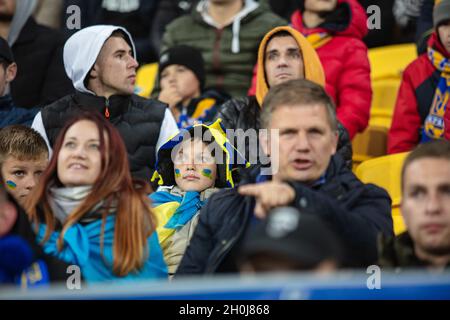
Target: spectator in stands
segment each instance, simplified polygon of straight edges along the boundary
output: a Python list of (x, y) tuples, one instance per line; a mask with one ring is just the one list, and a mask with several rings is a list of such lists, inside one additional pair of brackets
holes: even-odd
[(76, 93), (65, 97), (46, 107), (36, 115), (32, 125), (46, 140), (50, 148), (54, 145), (57, 135), (67, 119), (84, 109), (95, 110), (111, 121), (119, 131), (126, 144), (133, 176), (150, 181), (153, 173), (158, 148), (179, 130), (170, 111), (165, 104), (139, 97), (133, 93), (138, 64), (135, 58), (135, 48), (130, 34), (123, 27), (102, 25), (89, 27), (81, 30), (74, 34), (66, 43), (64, 49), (64, 62), (67, 73), (76, 89)]
[[(325, 84), (325, 76), (319, 59), (316, 52), (301, 34), (293, 28), (286, 26), (274, 28), (265, 35), (259, 47), (257, 65), (256, 95), (243, 98), (232, 99), (221, 106), (215, 118), (221, 118), (223, 126), (227, 129), (241, 129), (245, 131), (250, 129), (261, 130), (260, 117), (263, 101), (270, 88), (280, 83), (293, 79), (304, 78), (312, 81), (322, 86)], [(350, 169), (352, 161), (352, 148), (347, 130), (339, 122), (339, 131), (338, 152), (346, 161)], [(245, 157), (251, 164), (255, 164), (256, 155), (251, 152), (256, 150), (250, 146), (250, 140), (246, 140)], [(238, 143), (234, 140), (234, 145), (238, 147)]]
[(321, 218), (310, 214), (303, 214), (291, 207), (275, 208), (266, 219), (249, 232), (248, 238), (244, 240), (242, 252), (238, 255), (238, 262), (241, 273), (278, 272), (315, 271), (321, 273), (331, 272), (339, 268), (342, 257), (342, 251), (339, 237), (323, 222)]
[(17, 77), (11, 85), (11, 94), (16, 104), (25, 108), (33, 108), (37, 106), (42, 106), (55, 101), (63, 96), (73, 92), (73, 88), (64, 71), (62, 57), (62, 49), (64, 42), (63, 35), (57, 31), (41, 25), (37, 24), (31, 15), (36, 5), (36, 0), (6, 0), (0, 2), (0, 36), (7, 39), (15, 58), (18, 68)]
[(367, 15), (357, 0), (332, 0), (328, 1), (314, 0), (305, 0), (300, 2), (299, 10), (293, 13), (291, 20), (293, 27), (301, 32), (315, 48), (325, 71), (327, 93), (332, 97), (336, 105), (337, 116), (349, 133), (351, 140), (359, 132), (363, 131), (368, 125), (372, 95), (370, 75), (370, 66), (367, 53), (367, 48), (362, 39), (367, 33)]
[(450, 266), (450, 142), (443, 140), (439, 140), (420, 145), (407, 156), (402, 169), (402, 196), (401, 211), (408, 230), (395, 238), (382, 239), (380, 249), (380, 264), (385, 267), (400, 268), (412, 268), (425, 267), (435, 270), (441, 270)]
[(450, 75), (450, 0), (443, 0), (435, 5), (433, 16), (435, 30), (429, 40), (427, 53), (420, 56), (407, 67), (404, 72), (395, 107), (394, 115), (388, 137), (388, 153), (395, 153), (409, 151), (414, 148), (417, 144), (434, 139), (444, 138), (446, 130), (450, 130), (450, 122), (445, 126), (445, 118), (449, 118), (450, 110), (448, 106), (450, 102), (450, 87), (449, 83)]
[(17, 65), (14, 61), (14, 57), (6, 40), (0, 37), (0, 128), (10, 125), (19, 124), (30, 126), (39, 108), (28, 109), (17, 107), (14, 103), (10, 93), (10, 85), (14, 80), (17, 74)]
[(21, 125), (13, 125), (0, 129), (0, 172), (5, 182), (5, 187), (18, 203), (23, 206), (38, 183), (41, 175), (48, 165), (48, 150), (45, 142), (38, 132), (32, 129)]
[(3, 180), (0, 175), (0, 280), (0, 285), (3, 284), (9, 285), (16, 284), (23, 288), (47, 285), (51, 282), (58, 282), (67, 280), (68, 276), (67, 272), (68, 264), (51, 256), (44, 254), (42, 247), (35, 242), (36, 236), (25, 212), (16, 202), (12, 197), (5, 192)]
[[(165, 1), (157, 0), (136, 0), (132, 1), (128, 0), (65, 0), (63, 7), (63, 15), (65, 15), (66, 8), (72, 5), (76, 5), (80, 8), (82, 17), (81, 22), (81, 27), (83, 28), (95, 25), (115, 25), (123, 27), (129, 31), (135, 42), (137, 60), (142, 64), (158, 61), (158, 52), (155, 48), (151, 39), (152, 25), (158, 4)], [(64, 25), (66, 33), (73, 34), (76, 30), (70, 30)]]
[[(232, 156), (229, 151), (234, 149), (226, 138), (219, 121), (209, 125), (195, 125), (184, 130), (161, 147), (158, 159), (156, 180), (158, 177), (160, 186), (158, 190), (150, 195), (155, 212), (158, 218), (158, 238), (163, 249), (170, 276), (174, 274), (189, 243), (197, 224), (201, 207), (206, 203), (210, 196), (221, 188), (227, 188), (234, 187), (233, 170), (238, 165), (233, 163)], [(244, 159), (242, 166), (246, 165)]]
[[(206, 73), (206, 87), (223, 91), (234, 97), (245, 96), (251, 81), (252, 68), (255, 64), (258, 45), (265, 34), (275, 26), (286, 25), (286, 21), (260, 6), (255, 0), (202, 0), (195, 6), (190, 15), (183, 16), (175, 20), (167, 26), (162, 43), (162, 50), (181, 44), (188, 45), (196, 48), (202, 52), (205, 61)], [(159, 93), (157, 86), (155, 93)]]
[(192, 47), (180, 45), (168, 49), (161, 55), (159, 65), (159, 75), (161, 91), (158, 98), (162, 102), (167, 103), (177, 123), (179, 128), (185, 128), (193, 125), (196, 123), (208, 123), (212, 121), (217, 111), (217, 107), (227, 100), (229, 97), (213, 89), (204, 89), (205, 81), (204, 61), (200, 51)]
[(117, 129), (108, 121), (98, 113), (83, 113), (68, 121), (59, 134), (49, 166), (41, 178), (41, 182), (33, 193), (27, 205), (27, 212), (38, 229), (37, 240), (41, 242), (46, 252), (71, 264), (79, 266), (86, 281), (91, 282), (124, 279), (150, 279), (167, 277), (167, 271), (156, 232), (156, 219), (151, 209), (147, 184), (131, 178), (125, 146)]
[[(304, 79), (299, 79), (286, 82), (272, 88), (263, 102), (262, 127), (268, 129), (271, 135), (262, 142), (265, 153), (269, 155), (272, 161), (272, 175), (262, 175), (258, 169), (252, 170), (237, 189), (225, 190), (214, 194), (202, 209), (196, 230), (177, 271), (177, 275), (223, 272), (233, 272), (237, 270), (234, 260), (243, 238), (248, 234), (250, 228), (263, 220), (271, 209), (283, 206), (294, 206), (303, 212), (319, 216), (330, 224), (342, 239), (346, 251), (343, 266), (363, 267), (376, 262), (377, 258), (376, 236), (380, 233), (393, 234), (390, 199), (386, 191), (373, 185), (365, 185), (347, 168), (341, 157), (334, 156), (338, 140), (337, 125), (333, 103), (321, 86)], [(272, 146), (271, 139), (276, 139), (278, 135), (279, 141), (278, 146)]]

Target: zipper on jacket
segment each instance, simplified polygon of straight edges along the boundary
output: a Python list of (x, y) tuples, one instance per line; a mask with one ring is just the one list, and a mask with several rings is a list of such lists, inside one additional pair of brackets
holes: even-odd
[(105, 103), (105, 110), (104, 114), (107, 119), (109, 120), (110, 116), (109, 107), (110, 105), (109, 100), (110, 99), (106, 98)]

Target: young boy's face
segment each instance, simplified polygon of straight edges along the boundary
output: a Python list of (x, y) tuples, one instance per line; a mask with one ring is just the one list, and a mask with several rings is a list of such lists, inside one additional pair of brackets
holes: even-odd
[(450, 20), (448, 20), (448, 21), (442, 24), (438, 27), (438, 34), (441, 41), (441, 42), (449, 54), (450, 54)]
[(162, 90), (166, 90), (172, 88), (176, 90), (183, 100), (192, 99), (200, 95), (200, 83), (193, 71), (182, 65), (175, 64), (168, 66), (161, 72), (160, 86)]
[(175, 180), (178, 187), (185, 191), (195, 191), (200, 192), (214, 186), (217, 174), (217, 169), (216, 162), (210, 151), (205, 143), (198, 139), (183, 141), (182, 142), (177, 153), (176, 153), (174, 161)]
[(11, 155), (9, 155), (2, 164), (1, 171), (2, 176), (5, 183), (5, 187), (12, 196), (23, 206), (26, 199), (32, 189), (36, 186), (41, 175), (48, 165), (47, 155), (43, 155), (37, 159), (33, 160), (21, 160)]

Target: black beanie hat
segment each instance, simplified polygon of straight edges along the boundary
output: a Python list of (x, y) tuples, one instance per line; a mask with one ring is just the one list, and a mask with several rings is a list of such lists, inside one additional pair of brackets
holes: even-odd
[(159, 77), (162, 71), (168, 66), (175, 64), (182, 65), (186, 67), (192, 71), (196, 76), (200, 83), (201, 90), (203, 90), (205, 83), (205, 78), (204, 61), (202, 55), (200, 51), (192, 47), (184, 45), (178, 45), (180, 46), (175, 46), (168, 49), (161, 54), (159, 62)]

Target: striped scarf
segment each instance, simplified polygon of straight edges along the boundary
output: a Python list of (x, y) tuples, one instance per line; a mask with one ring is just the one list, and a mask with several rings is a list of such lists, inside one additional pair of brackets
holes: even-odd
[(421, 142), (426, 142), (435, 139), (439, 139), (443, 137), (445, 129), (444, 126), (444, 116), (447, 104), (448, 104), (450, 93), (450, 61), (435, 49), (428, 47), (428, 57), (435, 68), (441, 72), (440, 78), (437, 86), (432, 104), (428, 115), (425, 120)]

